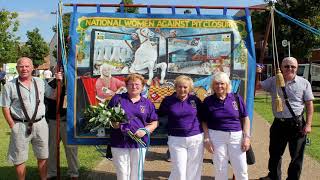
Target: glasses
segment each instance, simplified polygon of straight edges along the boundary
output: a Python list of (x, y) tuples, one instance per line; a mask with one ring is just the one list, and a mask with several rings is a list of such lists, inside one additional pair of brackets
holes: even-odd
[(131, 83), (127, 84), (128, 86), (133, 87), (139, 87), (143, 85), (141, 84), (134, 83)]
[(284, 68), (289, 69), (289, 68), (294, 69), (296, 69), (296, 66), (286, 65), (285, 64)]

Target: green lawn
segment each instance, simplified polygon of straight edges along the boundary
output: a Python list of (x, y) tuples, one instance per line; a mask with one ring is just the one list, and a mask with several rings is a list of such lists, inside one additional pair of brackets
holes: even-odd
[[(7, 180), (12, 180), (17, 179), (15, 173), (13, 166), (8, 163), (7, 158), (7, 152), (9, 141), (10, 134), (10, 130), (8, 125), (3, 117), (2, 113), (0, 113), (0, 129), (1, 127), (0, 136), (0, 140), (1, 138), (0, 145), (1, 149), (0, 154), (0, 180), (4, 179)], [(88, 172), (103, 158), (99, 152), (97, 152), (94, 146), (79, 146), (79, 153), (78, 155), (80, 163), (80, 179), (87, 179)], [(39, 179), (39, 177), (37, 169), (36, 160), (33, 154), (33, 152), (30, 145), (29, 154), (29, 159), (27, 162), (27, 175), (26, 179), (30, 179), (34, 180)], [(61, 146), (61, 171), (62, 179), (70, 179), (66, 177), (67, 165), (62, 143)]]
[[(316, 98), (314, 102), (314, 113), (312, 127), (312, 131), (309, 136), (311, 140), (311, 146), (307, 146), (306, 148), (306, 152), (311, 156), (320, 162), (320, 118), (319, 120), (320, 114), (320, 99)], [(273, 117), (271, 107), (271, 101), (270, 96), (262, 95), (257, 95), (255, 98), (254, 106), (254, 110), (258, 113), (270, 123), (272, 123), (273, 119)]]

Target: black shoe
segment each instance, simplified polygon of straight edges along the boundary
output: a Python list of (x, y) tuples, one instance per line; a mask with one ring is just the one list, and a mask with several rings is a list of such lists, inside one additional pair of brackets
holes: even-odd
[(169, 149), (168, 151), (167, 149), (166, 156), (166, 160), (167, 162), (171, 162), (170, 153)]
[(259, 180), (273, 180), (268, 176), (263, 177), (259, 178)]
[(112, 146), (108, 145), (106, 151), (106, 158), (111, 161), (112, 161), (112, 156), (111, 147)]

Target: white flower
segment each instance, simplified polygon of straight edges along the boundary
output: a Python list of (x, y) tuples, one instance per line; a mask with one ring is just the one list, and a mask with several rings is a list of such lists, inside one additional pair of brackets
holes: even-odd
[(117, 106), (118, 107), (114, 107), (115, 112), (116, 112), (118, 115), (121, 109), (121, 107)]

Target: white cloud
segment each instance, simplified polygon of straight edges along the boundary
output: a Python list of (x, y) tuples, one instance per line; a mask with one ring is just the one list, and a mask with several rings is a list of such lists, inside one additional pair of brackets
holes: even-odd
[(51, 19), (52, 19), (53, 14), (52, 16), (50, 13), (51, 12), (37, 11), (23, 11), (19, 12), (16, 12), (19, 14), (18, 19), (19, 21), (24, 23), (27, 22), (34, 21), (32, 22), (43, 21), (47, 21)]

